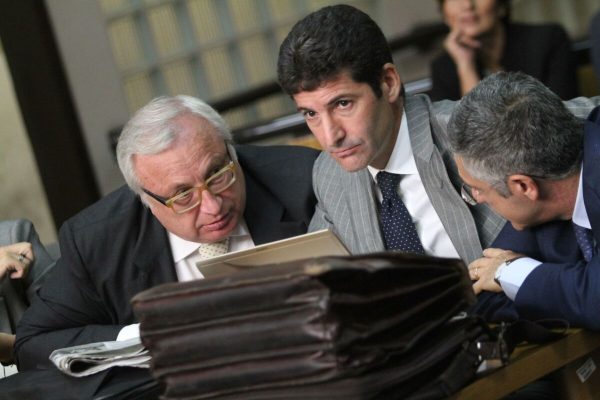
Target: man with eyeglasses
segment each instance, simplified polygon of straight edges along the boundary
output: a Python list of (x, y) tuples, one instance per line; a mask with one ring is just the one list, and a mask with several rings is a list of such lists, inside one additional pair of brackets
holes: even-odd
[[(522, 254), (498, 248), (485, 250), (484, 257), (470, 263), (469, 270), (476, 292), (486, 291), (503, 292), (513, 300), (519, 314), (532, 319), (552, 318), (566, 320), (573, 325), (596, 330), (600, 329), (598, 310), (600, 303), (600, 258), (597, 253), (600, 236), (600, 168), (600, 108), (595, 108), (585, 122), (573, 116), (557, 96), (539, 81), (525, 74), (501, 72), (487, 77), (458, 103), (449, 123), (449, 137), (460, 175), (463, 181), (462, 195), (469, 204), (487, 204), (512, 223), (517, 230), (545, 225), (550, 221), (568, 221), (583, 258), (575, 262), (540, 262), (531, 254)], [(568, 245), (566, 235), (557, 241), (540, 243), (558, 253)]]
[[(482, 250), (495, 241), (506, 222), (484, 205), (468, 207), (461, 199), (458, 190), (460, 183), (447, 143), (446, 125), (455, 103), (446, 101), (433, 103), (423, 94), (407, 95), (384, 34), (374, 21), (365, 13), (349, 5), (336, 5), (323, 8), (308, 15), (295, 25), (281, 44), (278, 61), (278, 78), (283, 89), (291, 97), (324, 150), (315, 163), (313, 174), (315, 192), (318, 202), (309, 230), (328, 228), (334, 230), (353, 254), (389, 250), (405, 251), (461, 259), (468, 263), (481, 256)], [(582, 101), (586, 114), (592, 108)]]
[[(538, 237), (561, 236), (565, 227), (560, 224), (545, 226), (539, 231), (517, 232), (485, 204), (466, 205), (460, 197), (460, 180), (449, 147), (446, 126), (456, 103), (448, 101), (432, 102), (425, 94), (407, 95), (383, 32), (367, 14), (349, 5), (336, 5), (323, 8), (308, 15), (294, 26), (280, 46), (278, 62), (278, 79), (283, 89), (293, 100), (323, 149), (313, 168), (314, 189), (318, 202), (309, 230), (328, 228), (334, 231), (352, 253), (357, 254), (391, 250), (426, 254), (441, 257), (460, 258), (467, 264), (481, 257), (483, 250), (493, 244), (544, 256), (555, 256), (538, 247)], [(517, 318), (512, 302), (505, 296), (487, 292), (479, 296), (475, 312), (492, 321)], [(579, 99), (568, 101), (570, 111), (579, 116), (586, 116), (599, 99)], [(577, 252), (571, 249), (560, 256), (564, 259), (575, 256)]]
[(25, 314), (17, 331), (16, 356), (20, 370), (49, 365), (48, 356), (52, 350), (80, 344), (121, 339), (138, 335), (130, 299), (141, 291), (161, 283), (202, 278), (205, 273), (196, 267), (205, 248), (233, 251), (305, 233), (314, 210), (315, 199), (312, 190), (311, 169), (318, 152), (312, 149), (290, 146), (233, 146), (231, 133), (218, 113), (201, 100), (187, 96), (157, 98), (136, 113), (124, 128), (117, 146), (118, 162), (127, 184), (67, 221), (60, 230), (61, 257), (52, 275), (39, 293), (39, 297)]

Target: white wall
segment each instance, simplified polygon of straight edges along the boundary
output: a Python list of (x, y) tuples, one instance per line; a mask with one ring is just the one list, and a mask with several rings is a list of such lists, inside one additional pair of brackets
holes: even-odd
[(126, 106), (119, 76), (113, 61), (102, 14), (97, 1), (67, 0), (46, 0), (49, 15), (66, 71), (68, 80), (78, 114), (88, 152), (101, 194), (106, 194), (124, 183), (122, 176), (114, 159), (108, 138), (108, 131), (124, 124), (130, 117)]
[(43, 242), (47, 244), (56, 241), (56, 232), (33, 153), (20, 113), (5, 55), (0, 44), (0, 163), (0, 219), (26, 218), (32, 220)]

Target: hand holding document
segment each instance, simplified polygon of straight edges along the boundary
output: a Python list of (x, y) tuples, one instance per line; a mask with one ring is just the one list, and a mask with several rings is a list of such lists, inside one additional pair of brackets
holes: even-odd
[(79, 377), (90, 375), (107, 369), (116, 366), (126, 366), (144, 368), (149, 368), (151, 356), (142, 344), (139, 337), (121, 341), (110, 341), (93, 343), (54, 350), (51, 354), (50, 359), (57, 367), (61, 371), (70, 376)]

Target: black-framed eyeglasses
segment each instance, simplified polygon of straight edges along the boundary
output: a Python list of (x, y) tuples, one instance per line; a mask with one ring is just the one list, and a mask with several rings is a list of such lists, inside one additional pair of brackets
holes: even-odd
[[(478, 193), (478, 189), (474, 189), (469, 185), (463, 182), (461, 186), (461, 196), (464, 201), (469, 205), (474, 206), (478, 204), (475, 193), (473, 192)], [(535, 180), (546, 180), (551, 179), (543, 176), (524, 174), (519, 175), (526, 175)], [(512, 175), (517, 175), (516, 173)], [(507, 176), (505, 179), (509, 178)]]
[(478, 204), (478, 203), (473, 194), (473, 190), (474, 190), (471, 186), (465, 183), (462, 183), (461, 188), (461, 196), (464, 201), (468, 204), (472, 206), (474, 206)]
[(199, 206), (202, 200), (202, 192), (205, 190), (209, 191), (212, 195), (216, 195), (228, 189), (236, 180), (236, 165), (233, 161), (229, 161), (228, 164), (205, 180), (204, 184), (190, 188), (168, 199), (153, 193), (143, 188), (142, 191), (160, 203), (170, 208), (177, 214), (182, 214)]

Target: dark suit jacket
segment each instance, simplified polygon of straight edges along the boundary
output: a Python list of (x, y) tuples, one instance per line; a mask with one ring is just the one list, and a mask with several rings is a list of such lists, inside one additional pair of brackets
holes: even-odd
[[(520, 71), (528, 74), (540, 80), (563, 99), (567, 100), (577, 96), (577, 84), (574, 59), (572, 54), (570, 41), (564, 29), (558, 25), (536, 25), (508, 24), (506, 28), (506, 45), (501, 63), (506, 71)], [(432, 62), (431, 66), (432, 88), (430, 96), (434, 101), (445, 99), (456, 100), (461, 98), (459, 81), (455, 64), (450, 56), (445, 52)], [(483, 70), (479, 68), (480, 77), (484, 77)]]
[[(574, 263), (583, 259), (582, 255), (576, 240), (571, 221), (554, 221), (522, 231), (516, 231), (508, 222), (490, 247), (506, 249), (520, 253), (537, 260), (550, 263)], [(555, 314), (549, 315), (532, 312), (524, 307), (517, 308), (515, 303), (502, 293), (483, 292), (478, 295), (477, 304), (469, 311), (482, 317), (488, 322), (514, 321), (520, 318), (534, 320), (553, 317)]]
[[(600, 306), (600, 255), (596, 254), (589, 263), (582, 261), (571, 263), (560, 263), (546, 262), (535, 269), (525, 280), (519, 290), (515, 299), (516, 306), (520, 313), (526, 313), (532, 316), (562, 318), (568, 320), (574, 325), (596, 330), (600, 330), (600, 317), (598, 313)], [(585, 127), (583, 167), (583, 193), (584, 201), (596, 243), (600, 243), (600, 168), (600, 107), (592, 111)]]
[[(53, 349), (82, 344), (115, 339), (124, 326), (136, 322), (129, 301), (137, 293), (156, 285), (177, 280), (175, 269), (166, 231), (134, 193), (126, 187), (122, 187), (65, 222), (60, 231), (61, 257), (53, 272), (24, 316), (17, 330), (16, 359), (21, 370), (49, 364), (48, 357)], [(258, 147), (241, 145), (237, 150), (246, 181), (247, 200), (244, 216), (254, 242), (258, 244), (305, 233), (314, 211), (315, 200), (312, 190), (311, 170), (318, 152), (311, 149), (287, 146)]]

